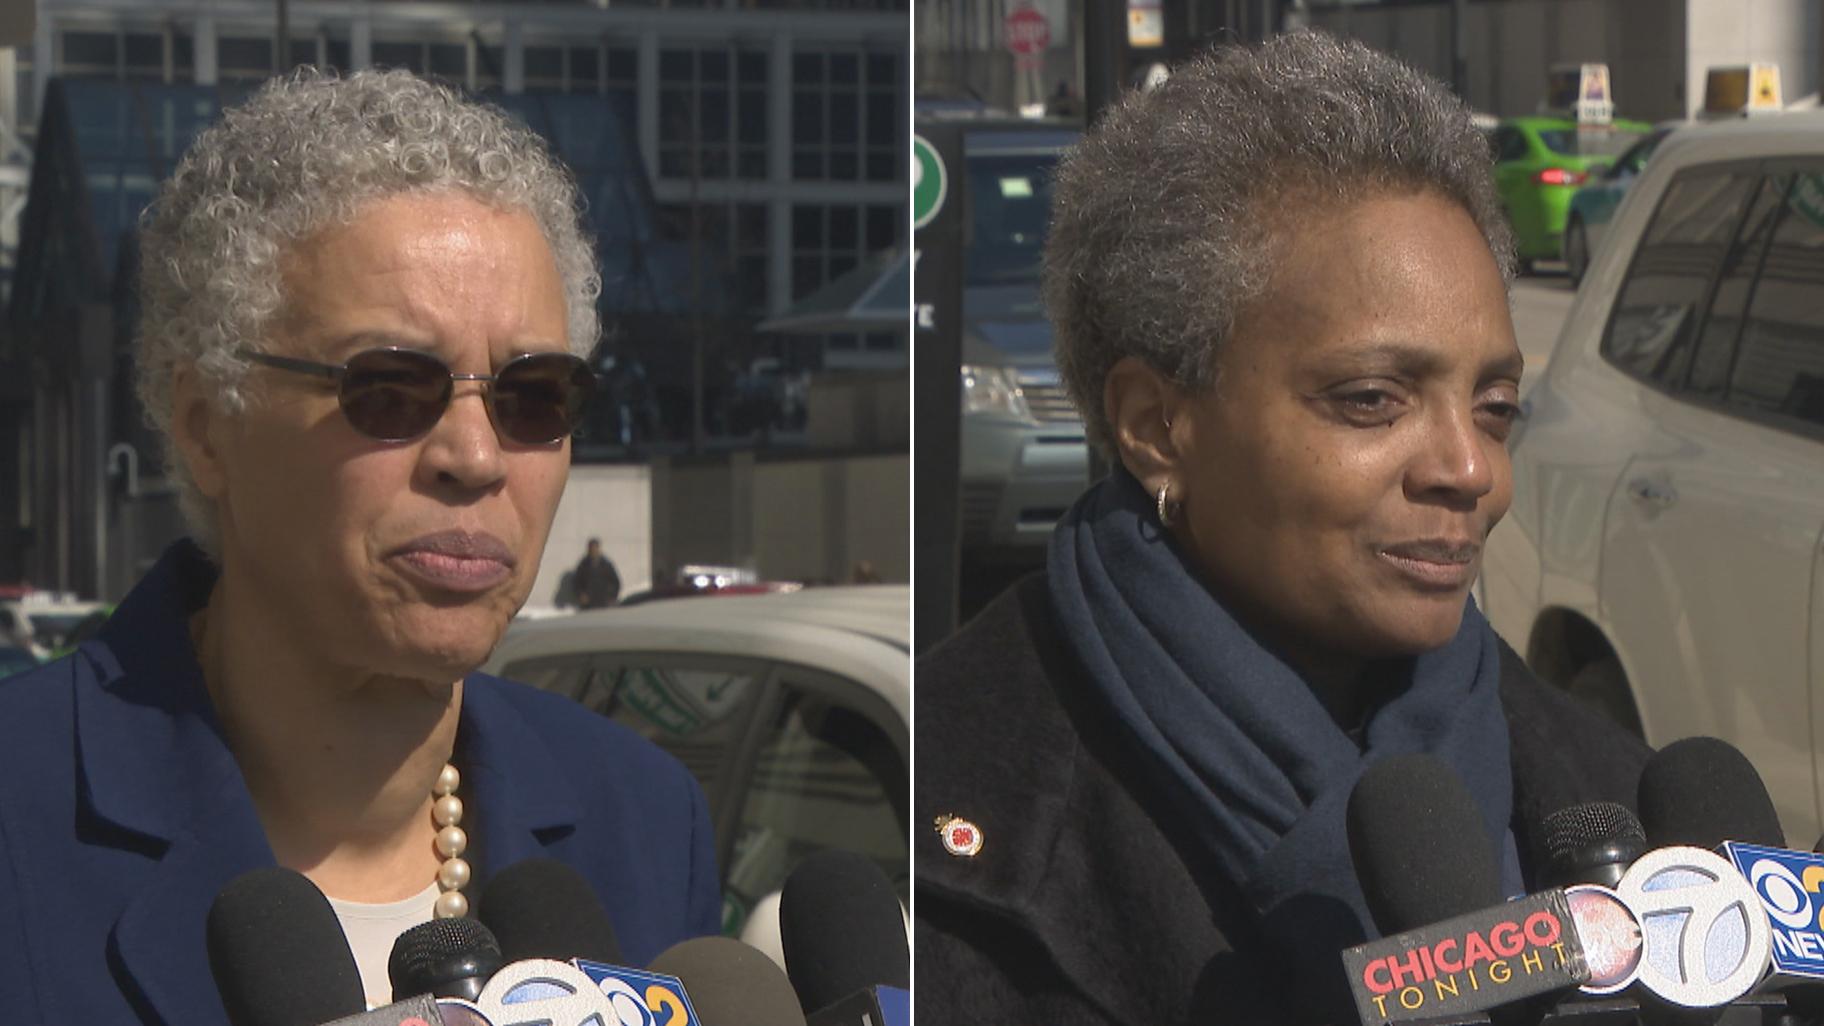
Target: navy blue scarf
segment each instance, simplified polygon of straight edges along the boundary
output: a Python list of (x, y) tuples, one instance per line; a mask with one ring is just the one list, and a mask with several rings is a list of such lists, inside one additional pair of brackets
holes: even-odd
[(1503, 881), (1511, 895), (1520, 889), (1518, 860), (1509, 830), (1513, 799), (1508, 734), (1498, 692), (1499, 657), (1494, 633), (1471, 600), (1456, 635), (1444, 648), (1379, 668), (1396, 679), (1389, 696), (1369, 715), (1359, 747), (1337, 724), (1298, 673), (1244, 630), (1192, 572), (1157, 519), (1151, 499), (1131, 475), (1119, 468), (1080, 498), (1056, 528), (1049, 551), (1049, 588), (1068, 643), (1092, 690), (1137, 742), (1158, 780), (1231, 882), (1241, 891), (1278, 955), (1310, 962), (1303, 982), (1333, 991), (1342, 982), (1338, 950), (1377, 935), (1355, 876), (1346, 838), (1345, 809), (1351, 790), (1366, 765), (1397, 753), (1430, 752), (1457, 770), (1479, 803), (1494, 850), (1504, 852)]

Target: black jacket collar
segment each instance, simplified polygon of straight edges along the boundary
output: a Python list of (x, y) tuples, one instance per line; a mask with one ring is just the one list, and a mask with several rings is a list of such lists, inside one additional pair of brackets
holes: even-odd
[[(1233, 1022), (1275, 1022), (1285, 985), (1274, 967), (1251, 954), (1260, 951), (1244, 901), (1205, 859), (1168, 802), (1130, 782), (1147, 779), (1105, 715), (1093, 705), (1059, 639), (1043, 575), (1024, 578), (954, 637), (920, 661), (914, 848), (921, 919), (991, 918), (1044, 950), (1050, 979), (1075, 990), (1114, 1022), (1138, 1018), (1136, 1002), (1158, 1001), (1148, 1012), (1164, 1021), (1181, 1021), (1199, 1009), (1180, 1003), (1194, 986)], [(1545, 813), (1582, 801), (1606, 800), (1634, 806), (1634, 788), (1649, 749), (1536, 678), (1503, 642), (1501, 694), (1513, 749), (1516, 830), (1524, 863), (1532, 863), (1528, 827)], [(980, 828), (983, 848), (973, 858), (949, 854), (935, 826), (945, 816), (962, 816)]]

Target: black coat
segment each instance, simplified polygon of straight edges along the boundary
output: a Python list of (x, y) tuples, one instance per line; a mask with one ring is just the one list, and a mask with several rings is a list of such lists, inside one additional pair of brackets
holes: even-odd
[[(1043, 575), (1024, 579), (918, 664), (915, 816), (917, 1012), (930, 1020), (1059, 1026), (1072, 1023), (1284, 1023), (1295, 1020), (1283, 973), (1265, 958), (1245, 903), (1197, 844), (1178, 810), (1156, 790), (1135, 785), (1148, 777), (1115, 720), (1097, 704), (1061, 636)], [(1650, 749), (1533, 675), (1503, 642), (1500, 692), (1510, 731), (1515, 795), (1514, 828), (1531, 890), (1535, 824), (1549, 812), (1580, 802), (1613, 800), (1634, 808), (1636, 784)], [(979, 825), (983, 847), (972, 858), (948, 854), (934, 825), (952, 815)]]

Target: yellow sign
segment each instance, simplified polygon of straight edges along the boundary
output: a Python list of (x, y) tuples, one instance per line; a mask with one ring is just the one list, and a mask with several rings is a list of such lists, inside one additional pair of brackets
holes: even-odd
[(1783, 107), (1780, 70), (1778, 64), (1761, 62), (1745, 65), (1714, 67), (1707, 69), (1702, 113), (1709, 117), (1738, 116), (1745, 113), (1761, 113), (1777, 111)]
[(1751, 93), (1748, 109), (1755, 111), (1778, 111), (1782, 106), (1780, 75), (1778, 65), (1769, 63), (1756, 63), (1751, 66)]

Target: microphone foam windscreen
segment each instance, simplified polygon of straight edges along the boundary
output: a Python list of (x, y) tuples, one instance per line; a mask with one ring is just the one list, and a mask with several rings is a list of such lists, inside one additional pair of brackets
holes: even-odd
[(909, 987), (909, 953), (901, 907), (889, 879), (870, 859), (852, 852), (831, 849), (809, 855), (792, 870), (782, 889), (780, 904), (780, 935), (786, 968), (805, 1013), (812, 1013), (865, 988), (880, 985)]
[(1431, 755), (1417, 753), (1391, 757), (1369, 766), (1355, 786), (1347, 806), (1347, 832), (1353, 862), (1370, 911), (1383, 934), (1390, 935), (1498, 904), (1503, 900), (1495, 860), (1481, 812), (1456, 772)]
[(1692, 737), (1673, 742), (1651, 756), (1642, 772), (1638, 792), (1641, 817), (1648, 838), (1655, 847), (1685, 845), (1710, 849), (1727, 840), (1784, 848), (1784, 834), (1763, 780), (1744, 754), (1726, 741), (1710, 737)]
[(396, 938), (388, 960), (387, 970), (395, 1000), (425, 994), (437, 994), (439, 987), (449, 982), (466, 968), (474, 975), (489, 976), (502, 965), (500, 947), (492, 932), (480, 922), (470, 917), (436, 918), (408, 929)]
[(326, 897), (304, 875), (279, 866), (244, 873), (224, 887), (212, 904), (207, 917), (206, 942), (211, 971), (230, 1022), (235, 1026), (312, 1026), (360, 1012), (366, 1007), (361, 977), (339, 922)]
[(544, 958), (562, 961), (577, 958), (618, 965), (622, 958), (616, 934), (592, 887), (576, 870), (551, 858), (529, 859), (504, 868), (486, 883), (477, 900), (475, 915), (497, 938), (502, 956), (508, 962)]
[(1567, 886), (1580, 883), (1608, 883), (1647, 850), (1646, 836), (1639, 820), (1626, 806), (1610, 802), (1588, 802), (1561, 809), (1546, 816), (1540, 824), (1545, 856), (1543, 882), (1553, 886)]
[(727, 937), (707, 936), (684, 941), (665, 950), (647, 968), (679, 978), (702, 1026), (804, 1026), (806, 1019), (790, 980), (766, 954), (751, 946)]

